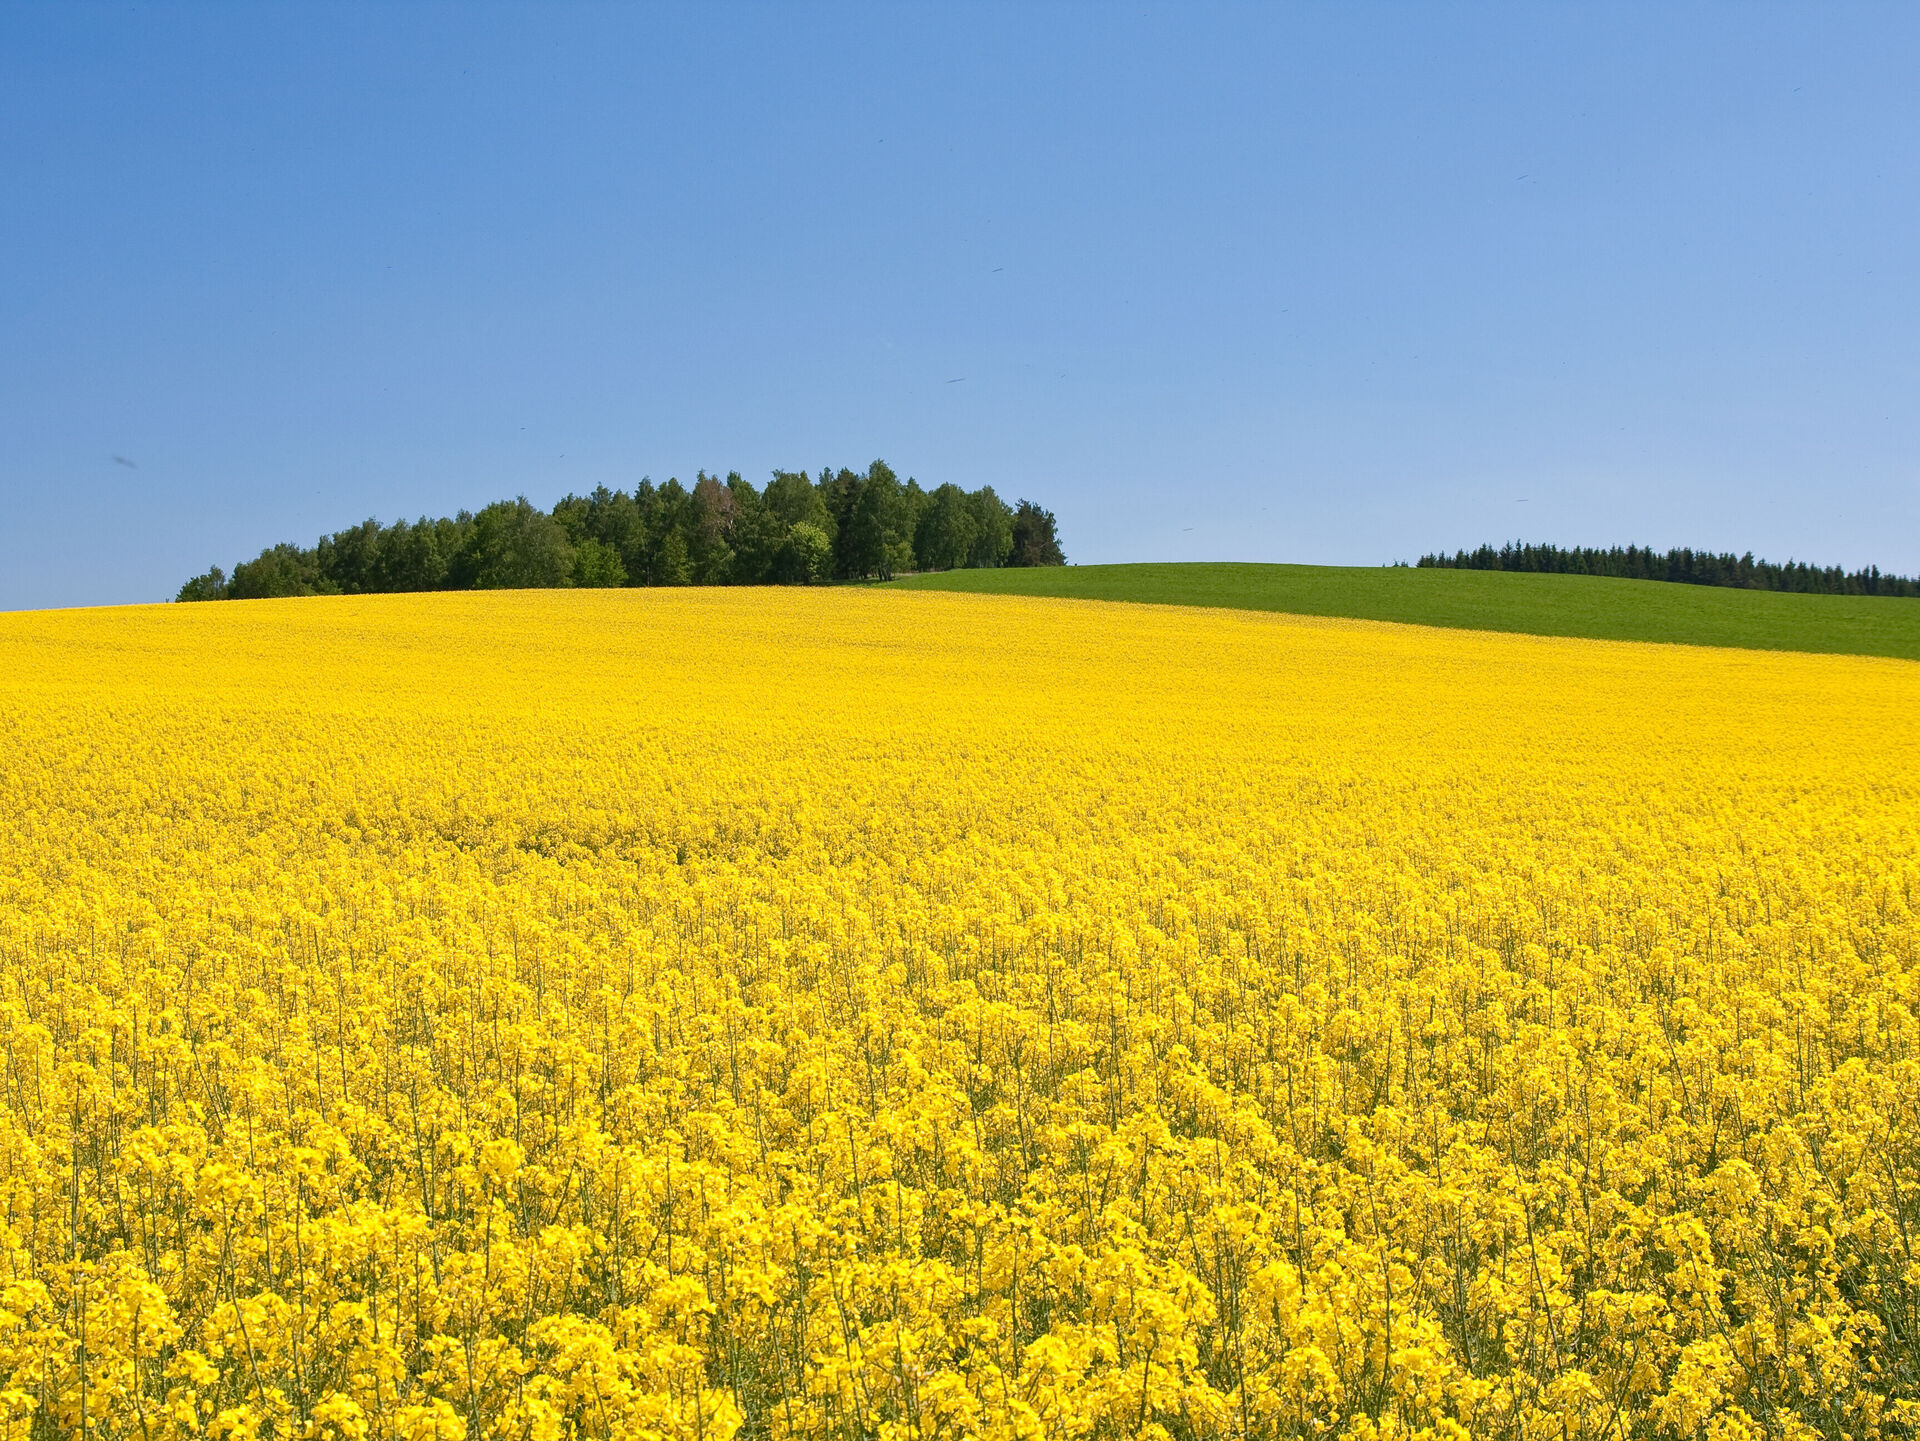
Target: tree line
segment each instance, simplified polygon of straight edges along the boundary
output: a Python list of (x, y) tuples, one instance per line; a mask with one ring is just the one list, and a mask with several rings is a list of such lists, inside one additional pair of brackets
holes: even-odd
[(1473, 551), (1422, 555), (1416, 566), (1425, 567), (1574, 574), (1816, 594), (1920, 596), (1920, 580), (1882, 573), (1877, 566), (1850, 572), (1839, 566), (1823, 567), (1792, 561), (1782, 564), (1756, 560), (1751, 552), (1740, 555), (1676, 548), (1661, 552), (1648, 547), (1572, 548), (1515, 542), (1496, 549), (1486, 544)]
[(818, 583), (890, 577), (901, 572), (1065, 564), (1053, 513), (1028, 500), (1009, 508), (989, 486), (971, 492), (949, 483), (928, 490), (877, 460), (864, 471), (821, 469), (816, 480), (803, 471), (775, 471), (763, 491), (733, 472), (723, 480), (700, 471), (691, 489), (674, 478), (658, 485), (644, 478), (631, 493), (599, 487), (585, 497), (568, 494), (547, 513), (521, 497), (452, 516), (384, 525), (374, 519), (320, 538), (311, 549), (283, 542), (236, 566), (230, 578), (218, 565), (184, 583), (176, 599), (183, 601), (456, 589)]

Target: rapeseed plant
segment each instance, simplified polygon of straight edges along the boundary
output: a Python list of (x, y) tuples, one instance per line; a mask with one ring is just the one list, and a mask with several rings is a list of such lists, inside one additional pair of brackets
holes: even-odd
[(1897, 1437), (1920, 1430), (1920, 668), (1901, 662), (1551, 640), (1211, 612), (924, 594), (767, 590), (378, 597), (0, 616), (0, 1432), (24, 1438), (1094, 1437)]

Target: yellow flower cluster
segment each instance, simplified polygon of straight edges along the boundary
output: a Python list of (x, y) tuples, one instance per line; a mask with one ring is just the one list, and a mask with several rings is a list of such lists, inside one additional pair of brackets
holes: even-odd
[(111, 1438), (832, 1438), (1914, 1436), (1920, 1417), (1920, 666), (1898, 662), (1496, 636), (1253, 615), (916, 593), (721, 590), (397, 596), (0, 616), (0, 1436)]

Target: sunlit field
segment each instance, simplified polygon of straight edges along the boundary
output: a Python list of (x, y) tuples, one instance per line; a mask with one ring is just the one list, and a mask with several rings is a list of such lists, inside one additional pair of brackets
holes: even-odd
[(0, 615), (0, 1432), (14, 1438), (1281, 1437), (1913, 1436), (1920, 1418), (1920, 665), (1905, 661), (1525, 637), (1248, 613), (915, 592), (739, 589), (396, 596)]
[(954, 569), (902, 577), (893, 587), (1262, 610), (1512, 633), (1807, 652), (1888, 656), (1920, 661), (1920, 599), (1908, 596), (1799, 593), (1607, 578), (1599, 576), (1391, 566), (1329, 566), (1227, 563), (1142, 563)]

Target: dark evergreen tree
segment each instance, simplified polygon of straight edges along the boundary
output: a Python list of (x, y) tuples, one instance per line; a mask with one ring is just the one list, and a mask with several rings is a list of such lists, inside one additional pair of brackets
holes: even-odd
[(700, 471), (689, 499), (687, 515), (687, 538), (693, 583), (704, 585), (725, 584), (733, 578), (734, 551), (732, 545), (737, 507), (733, 493), (719, 480)]
[(875, 461), (862, 479), (846, 522), (845, 575), (851, 579), (874, 577), (890, 580), (897, 565), (904, 569), (911, 564), (910, 544), (903, 550), (900, 529), (902, 491), (894, 472), (881, 461)]
[(1021, 499), (1015, 508), (1011, 534), (1012, 545), (1007, 564), (1011, 566), (1042, 566), (1065, 565), (1065, 557), (1058, 540), (1054, 514), (1025, 499)]
[(650, 575), (657, 542), (653, 519), (658, 503), (658, 491), (651, 478), (643, 477), (630, 498), (617, 491), (607, 507), (603, 540), (617, 549), (632, 585), (650, 585)]
[(855, 536), (852, 523), (854, 511), (864, 484), (864, 477), (846, 467), (835, 472), (821, 471), (820, 493), (831, 523), (829, 529), (834, 549), (834, 577), (841, 579), (855, 579), (866, 573), (858, 568)]
[(1848, 573), (1843, 567), (1817, 567), (1791, 561), (1781, 565), (1755, 559), (1751, 552), (1740, 555), (1677, 548), (1662, 552), (1643, 547), (1573, 548), (1515, 542), (1496, 549), (1486, 544), (1474, 551), (1423, 555), (1416, 565), (1426, 567), (1574, 574), (1716, 586), (1810, 593), (1920, 596), (1920, 581), (1881, 573), (1876, 566)]
[(644, 583), (652, 585), (688, 585), (693, 581), (690, 551), (687, 541), (690, 517), (691, 498), (685, 487), (675, 478), (671, 477), (654, 491), (646, 513), (646, 531), (648, 539), (648, 556)]
[(917, 535), (919, 522), (929, 501), (929, 493), (922, 488), (916, 479), (910, 477), (901, 487), (894, 520), (893, 569), (896, 574), (912, 572), (920, 568), (917, 561)]
[(966, 565), (975, 568), (995, 568), (1004, 564), (1012, 549), (1012, 531), (1013, 513), (998, 497), (989, 485), (971, 494), (970, 500), (978, 529)]

